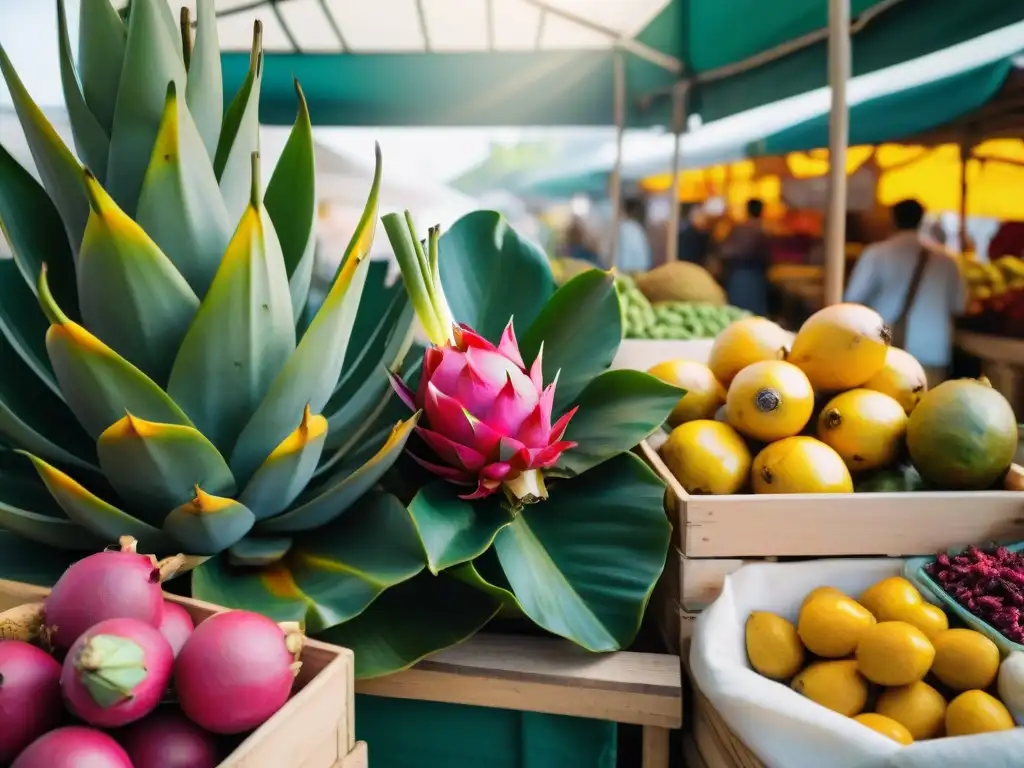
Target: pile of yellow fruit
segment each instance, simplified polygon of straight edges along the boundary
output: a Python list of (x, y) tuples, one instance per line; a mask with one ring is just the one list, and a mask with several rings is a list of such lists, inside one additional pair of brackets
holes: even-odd
[[(858, 491), (911, 491), (925, 486), (963, 490), (987, 488), (1003, 479), (1017, 449), (1017, 422), (1009, 403), (984, 381), (964, 380), (945, 382), (928, 393), (925, 371), (912, 355), (890, 345), (890, 333), (878, 312), (861, 305), (845, 303), (829, 306), (812, 315), (795, 335), (761, 316), (736, 321), (716, 337), (706, 364), (676, 359), (653, 366), (648, 373), (687, 390), (667, 421), (673, 429), (660, 451), (665, 464), (689, 494), (782, 493), (848, 493)], [(987, 425), (979, 434), (978, 423)]]
[(917, 589), (906, 579), (891, 576), (871, 586), (855, 600), (832, 586), (819, 587), (808, 594), (801, 605), (797, 625), (774, 613), (752, 611), (746, 623), (746, 648), (751, 667), (765, 677), (788, 684), (792, 690), (825, 707), (853, 719), (905, 746), (917, 740), (1009, 730), (1016, 726), (1009, 710), (992, 692), (1000, 669), (1000, 654), (996, 645), (984, 635), (971, 629), (950, 628), (944, 611), (924, 601)]

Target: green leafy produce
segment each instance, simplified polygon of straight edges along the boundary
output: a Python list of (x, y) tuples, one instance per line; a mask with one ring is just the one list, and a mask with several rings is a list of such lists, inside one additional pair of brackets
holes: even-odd
[(619, 293), (626, 339), (660, 339), (683, 340), (713, 338), (733, 322), (751, 315), (748, 311), (729, 305), (720, 306), (704, 303), (668, 301), (652, 304), (638, 288), (632, 278), (620, 275), (615, 282)]

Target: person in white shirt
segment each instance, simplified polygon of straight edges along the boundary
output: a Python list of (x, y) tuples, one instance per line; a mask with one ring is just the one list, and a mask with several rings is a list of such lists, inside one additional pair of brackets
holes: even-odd
[[(864, 304), (876, 310), (891, 327), (905, 312), (905, 349), (918, 360), (925, 369), (930, 387), (947, 378), (952, 358), (953, 334), (953, 317), (964, 312), (967, 299), (967, 290), (957, 264), (951, 256), (934, 248), (930, 242), (923, 241), (918, 231), (924, 216), (924, 209), (917, 200), (905, 200), (896, 204), (891, 211), (897, 232), (889, 238), (866, 248), (856, 263), (845, 294), (845, 301)], [(923, 263), (918, 289), (909, 307), (905, 309), (912, 280), (919, 263)]]
[(619, 225), (616, 254), (613, 264), (618, 271), (625, 273), (645, 272), (651, 269), (653, 260), (650, 244), (643, 224), (644, 210), (642, 201), (637, 198), (627, 198), (624, 202), (623, 211), (624, 215)]

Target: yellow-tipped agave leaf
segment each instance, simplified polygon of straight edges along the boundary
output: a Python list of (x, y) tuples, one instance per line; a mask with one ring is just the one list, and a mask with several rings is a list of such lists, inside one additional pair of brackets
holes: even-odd
[[(63, 397), (56, 382), (45, 348), (45, 333), (49, 325), (41, 311), (36, 298), (20, 274), (16, 264), (10, 260), (0, 260), (0, 334), (33, 373), (35, 377), (59, 398)], [(10, 375), (10, 371), (4, 371), (5, 376)]]
[(86, 185), (90, 200), (91, 210), (79, 255), (78, 272), (79, 304), (85, 324), (110, 346), (157, 382), (166, 382), (180, 345), (199, 306), (199, 299), (181, 274), (142, 228), (122, 211), (93, 176), (87, 172)]
[(43, 185), (58, 211), (73, 253), (77, 253), (88, 215), (89, 208), (83, 184), (81, 166), (29, 95), (2, 46), (0, 46), (0, 70), (7, 84), (14, 107)]
[(237, 500), (209, 494), (196, 485), (191, 500), (173, 509), (164, 520), (163, 530), (181, 544), (190, 555), (211, 555), (219, 553), (244, 537), (253, 526), (255, 519), (251, 511)]
[(189, 110), (172, 82), (168, 87), (163, 117), (139, 198), (136, 220), (174, 265), (198, 296), (206, 295), (232, 234), (232, 229), (209, 156)]
[(51, 495), (70, 520), (96, 535), (99, 539), (108, 543), (117, 541), (121, 536), (130, 536), (138, 540), (142, 549), (150, 552), (170, 550), (173, 546), (159, 529), (133, 517), (95, 495), (72, 477), (29, 452), (17, 451), (29, 459)]
[(316, 205), (314, 148), (312, 130), (307, 104), (297, 79), (294, 84), (299, 102), (299, 112), (286, 144), (278, 161), (265, 194), (265, 205), (278, 234), (289, 279), (294, 318), (297, 323), (306, 305), (313, 269), (315, 242)]
[(110, 0), (81, 0), (79, 13), (78, 64), (84, 95), (87, 104), (108, 136), (112, 128), (118, 88), (120, 81), (128, 31)]
[(188, 71), (186, 101), (211, 162), (215, 156), (223, 118), (223, 85), (215, 6), (214, 0), (197, 0), (196, 6), (197, 16), (195, 40)]
[(136, 417), (129, 413), (105, 430), (96, 443), (101, 468), (113, 487), (143, 519), (158, 525), (167, 511), (193, 498), (192, 488), (198, 484), (215, 494), (233, 495), (236, 490), (234, 479), (217, 449), (193, 427), (151, 422)]
[[(281, 251), (274, 228), (261, 202), (258, 153), (251, 157), (251, 198), (209, 289), (175, 359), (167, 391), (189, 415), (198, 429), (227, 455), (295, 348), (295, 333), (288, 282)], [(289, 433), (298, 421), (305, 401), (301, 404), (288, 427)], [(262, 462), (276, 442), (259, 457)], [(242, 483), (249, 477), (235, 476)]]
[(186, 73), (182, 57), (180, 36), (166, 0), (132, 0), (128, 21), (128, 33), (112, 128), (108, 167), (105, 182), (110, 194), (129, 215), (134, 215), (140, 191), (163, 114), (167, 84), (173, 82), (181, 94), (186, 86)]
[(246, 486), (238, 499), (250, 509), (259, 521), (283, 511), (305, 488), (313, 474), (322, 453), (327, 431), (327, 420), (321, 415), (313, 415), (307, 405), (300, 425), (273, 450)]
[(69, 38), (64, 0), (57, 0), (58, 36), (58, 57), (65, 104), (72, 127), (76, 149), (87, 166), (97, 169), (101, 177), (105, 172), (108, 160), (109, 136), (89, 108), (80, 87)]
[(249, 202), (250, 192), (250, 177), (249, 164), (251, 155), (259, 150), (259, 117), (258, 113), (263, 64), (262, 37), (262, 23), (256, 19), (254, 27), (249, 71), (245, 80), (225, 112), (214, 161), (214, 167), (230, 220), (237, 220), (242, 214)]
[(147, 376), (84, 328), (68, 318), (57, 305), (49, 289), (45, 267), (40, 274), (38, 291), (41, 304), (51, 324), (46, 336), (46, 346), (54, 372), (70, 409), (88, 433), (95, 438), (124, 415), (126, 409), (142, 418), (163, 423), (191, 424), (187, 416), (167, 394)]
[(261, 567), (270, 565), (279, 561), (287, 555), (294, 543), (292, 537), (247, 537), (234, 544), (228, 551), (228, 557), (232, 565), (246, 567)]
[(377, 214), (383, 160), (377, 146), (374, 179), (364, 210), (327, 296), (298, 345), (240, 436), (229, 462), (239, 480), (252, 476), (268, 454), (292, 431), (307, 403), (314, 412), (322, 412), (339, 380), (369, 266), (368, 256), (372, 243)]
[(66, 549), (80, 551), (95, 551), (102, 548), (107, 542), (93, 536), (89, 532), (70, 520), (61, 516), (44, 514), (14, 506), (5, 502), (0, 492), (0, 528), (36, 542), (60, 549)]
[(300, 505), (282, 515), (262, 521), (257, 526), (257, 533), (294, 533), (313, 530), (332, 522), (342, 515), (378, 482), (400, 455), (420, 416), (418, 411), (411, 418), (396, 425), (382, 447), (367, 462), (350, 473), (339, 478), (333, 478), (326, 486), (311, 489), (308, 499), (300, 498)]

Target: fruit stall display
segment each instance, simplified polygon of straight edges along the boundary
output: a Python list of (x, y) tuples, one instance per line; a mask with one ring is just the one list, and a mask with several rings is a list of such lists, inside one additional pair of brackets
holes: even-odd
[(652, 304), (629, 276), (621, 276), (615, 281), (619, 292), (625, 324), (624, 331), (626, 339), (684, 340), (714, 338), (734, 321), (750, 316), (750, 312), (733, 306), (681, 301), (664, 301)]
[(881, 317), (866, 307), (840, 303), (814, 313), (794, 335), (764, 318), (746, 318), (731, 325), (716, 338), (706, 361), (670, 360), (650, 368), (651, 373), (688, 391), (669, 415), (665, 434), (653, 437), (643, 452), (671, 486), (666, 505), (676, 522), (676, 551), (670, 558), (664, 590), (678, 602), (682, 635), (690, 632), (694, 615), (716, 597), (726, 574), (757, 558), (853, 555), (925, 555), (965, 541), (1024, 539), (1024, 524), (1019, 517), (1021, 469), (1013, 464), (1018, 442), (1016, 417), (1006, 400), (984, 380), (950, 380), (928, 391), (923, 369), (906, 351), (891, 347)]
[[(298, 622), (279, 624), (258, 613), (240, 610), (216, 612), (163, 593), (163, 581), (174, 577), (185, 561), (178, 555), (161, 560), (137, 553), (135, 539), (123, 537), (120, 550), (99, 551), (72, 564), (49, 592), (9, 582), (0, 582), (0, 708), (5, 726), (0, 733), (0, 765), (22, 768), (209, 768), (234, 765), (254, 751), (289, 749), (290, 758), (318, 768), (331, 768), (354, 747), (348, 725), (351, 706), (351, 655), (314, 642), (317, 655), (340, 659), (330, 667), (304, 653), (307, 641)], [(349, 690), (340, 707), (328, 706), (323, 714), (336, 720), (322, 723), (334, 730), (313, 740), (293, 720), (304, 709), (325, 706), (313, 691), (301, 690), (320, 671)], [(296, 743), (269, 745), (267, 738), (289, 723)], [(274, 758), (268, 753), (250, 764), (270, 767)], [(323, 754), (314, 751), (327, 736), (333, 747)], [(306, 661), (312, 662), (304, 679), (296, 680)], [(327, 697), (338, 698), (339, 690), (326, 690)]]
[(992, 262), (964, 261), (962, 265), (962, 273), (968, 288), (968, 304), (964, 316), (958, 320), (958, 327), (970, 331), (1019, 339), (1024, 338), (1024, 259), (1008, 255), (999, 258)]

